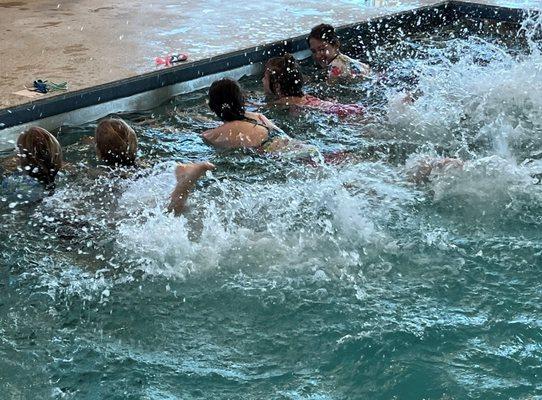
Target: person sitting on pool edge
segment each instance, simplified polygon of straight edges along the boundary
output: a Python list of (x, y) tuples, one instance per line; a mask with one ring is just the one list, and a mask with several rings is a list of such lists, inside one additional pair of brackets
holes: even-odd
[(275, 132), (281, 132), (281, 130), (263, 115), (259, 113), (247, 112), (245, 108), (245, 99), (240, 86), (237, 81), (226, 78), (214, 81), (209, 90), (209, 106), (224, 124), (216, 128), (205, 131), (202, 135), (205, 141), (217, 148), (231, 149), (238, 148), (258, 148), (272, 139), (270, 135)]
[(357, 104), (344, 104), (322, 100), (314, 96), (305, 94), (303, 90), (304, 80), (299, 64), (291, 54), (287, 53), (283, 56), (269, 59), (266, 64), (262, 81), (265, 93), (276, 97), (272, 104), (291, 106), (298, 106), (304, 108), (310, 108), (320, 110), (326, 113), (334, 114), (343, 117), (364, 114), (365, 108)]
[(327, 79), (329, 83), (340, 79), (364, 78), (368, 76), (371, 70), (369, 66), (340, 52), (340, 42), (333, 26), (326, 24), (319, 24), (312, 29), (308, 37), (307, 41), (315, 62), (319, 66), (327, 70)]

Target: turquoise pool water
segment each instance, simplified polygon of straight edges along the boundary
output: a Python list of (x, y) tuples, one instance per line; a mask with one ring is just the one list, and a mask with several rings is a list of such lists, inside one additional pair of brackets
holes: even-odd
[[(75, 172), (61, 177), (56, 193), (39, 204), (22, 204), (23, 200), (3, 191), (1, 199), (0, 384), (3, 399), (114, 399), (535, 399), (542, 395), (542, 339), (540, 270), (542, 263), (542, 190), (538, 160), (542, 157), (542, 60), (540, 50), (540, 19), (525, 24), (529, 40), (465, 37), (460, 31), (444, 33), (440, 39), (419, 38), (388, 47), (373, 55), (380, 77), (375, 81), (330, 88), (312, 82), (309, 91), (368, 106), (368, 118), (343, 120), (313, 112), (292, 115), (276, 109), (264, 111), (296, 138), (315, 144), (325, 153), (349, 151), (358, 155), (356, 162), (318, 166), (294, 160), (274, 160), (246, 152), (218, 153), (206, 146), (197, 134), (217, 124), (200, 92), (179, 98), (148, 113), (124, 116), (135, 127), (141, 142), (140, 156), (154, 165), (130, 178), (94, 174), (93, 147), (80, 143), (83, 136), (92, 134), (95, 124), (63, 128), (60, 137)], [(190, 212), (179, 219), (165, 214), (163, 209), (174, 182), (172, 170), (177, 161), (211, 159), (219, 168), (193, 192)], [(423, 187), (408, 183), (405, 170), (420, 157), (429, 155), (458, 156), (467, 162), (463, 171), (443, 173)], [(264, 101), (257, 79), (242, 81), (254, 103)], [(403, 90), (415, 91), (419, 97), (411, 106), (399, 102)]]

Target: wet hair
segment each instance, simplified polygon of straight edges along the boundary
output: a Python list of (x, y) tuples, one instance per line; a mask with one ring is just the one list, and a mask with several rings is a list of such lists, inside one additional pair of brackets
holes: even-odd
[(304, 81), (299, 64), (291, 54), (287, 53), (281, 57), (275, 57), (268, 60), (265, 67), (266, 72), (269, 72), (269, 83), (271, 91), (275, 94), (276, 87), (279, 86), (282, 95), (299, 97), (304, 95), (303, 88)]
[(209, 106), (214, 113), (223, 121), (228, 121), (245, 120), (245, 99), (240, 86), (237, 81), (227, 78), (214, 81), (209, 90)]
[(95, 135), (97, 156), (108, 165), (113, 166), (130, 166), (134, 164), (136, 159), (137, 145), (137, 137), (134, 131), (126, 122), (121, 119), (112, 118), (100, 121), (96, 128)]
[(19, 136), (17, 140), (17, 148), (20, 166), (24, 170), (31, 176), (47, 186), (54, 186), (54, 180), (63, 163), (62, 150), (58, 140), (48, 131), (40, 127), (31, 127)]
[(314, 27), (313, 27), (308, 37), (307, 41), (310, 45), (310, 39), (316, 39), (320, 41), (326, 42), (333, 46), (340, 47), (340, 41), (337, 35), (333, 26), (328, 24), (320, 24)]

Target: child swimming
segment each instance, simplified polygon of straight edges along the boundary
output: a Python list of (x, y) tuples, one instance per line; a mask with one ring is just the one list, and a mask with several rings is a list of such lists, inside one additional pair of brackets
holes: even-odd
[(202, 135), (205, 141), (217, 148), (231, 149), (238, 148), (258, 148), (271, 139), (270, 134), (274, 132), (278, 132), (281, 130), (263, 115), (259, 113), (255, 113), (247, 112), (245, 108), (245, 98), (238, 83), (234, 80), (225, 78), (214, 82), (209, 89), (209, 106), (220, 119), (223, 123), (221, 126), (204, 132)]
[[(140, 161), (137, 158), (137, 147), (138, 143), (136, 133), (124, 120), (115, 118), (110, 118), (101, 121), (97, 126), (95, 136), (97, 156), (107, 165), (114, 168), (121, 167), (142, 166)], [(180, 164), (175, 168), (176, 181), (176, 185), (170, 197), (170, 201), (167, 210), (177, 216), (181, 214), (185, 210), (188, 197), (190, 190), (194, 187), (195, 183), (206, 171), (214, 169), (214, 165), (208, 162), (200, 162), (196, 163)]]
[(331, 101), (322, 100), (314, 96), (305, 94), (303, 90), (304, 81), (300, 66), (292, 55), (287, 53), (284, 56), (271, 58), (266, 64), (262, 81), (265, 93), (275, 97), (273, 104), (289, 106), (295, 106), (320, 110), (326, 113), (333, 114), (343, 117), (363, 114), (365, 110), (363, 107), (357, 104), (343, 104)]
[(423, 157), (421, 158), (414, 158), (407, 163), (406, 168), (407, 179), (412, 182), (417, 184), (428, 183), (433, 175), (449, 171), (458, 171), (462, 170), (464, 166), (464, 162), (461, 159), (444, 157), (443, 158), (429, 157)]
[(63, 166), (63, 156), (62, 149), (57, 139), (48, 131), (40, 127), (31, 127), (18, 137), (16, 147), (17, 155), (2, 162), (5, 170), (10, 173), (17, 170), (34, 179), (48, 189), (54, 189), (55, 179), (58, 173)]
[(117, 167), (121, 166), (128, 167), (136, 165), (137, 147), (138, 143), (136, 135), (134, 131), (123, 119), (109, 118), (99, 122), (96, 128), (95, 137), (96, 152), (99, 159), (107, 165), (111, 167)]
[(16, 156), (3, 161), (4, 176), (1, 181), (2, 185), (1, 190), (3, 197), (3, 201), (9, 201), (12, 205), (29, 203), (42, 200), (46, 196), (54, 194), (56, 175), (64, 166), (62, 149), (57, 139), (48, 131), (40, 127), (31, 127), (17, 138)]
[(248, 148), (253, 149), (262, 154), (284, 158), (312, 158), (319, 155), (318, 149), (314, 146), (291, 138), (262, 114), (245, 111), (245, 100), (238, 82), (230, 79), (222, 79), (213, 83), (209, 91), (209, 106), (224, 123), (218, 127), (207, 131), (202, 134), (203, 138), (212, 146), (224, 149), (237, 149)]
[(340, 42), (333, 26), (326, 24), (321, 24), (314, 27), (311, 31), (307, 40), (315, 62), (319, 66), (327, 70), (327, 78), (328, 82), (333, 82), (339, 79), (347, 79), (364, 78), (368, 76), (371, 70), (369, 66), (340, 52)]
[(19, 164), (22, 169), (30, 176), (34, 178), (48, 188), (54, 188), (55, 177), (63, 165), (62, 149), (58, 141), (51, 133), (44, 129), (39, 127), (31, 127), (18, 137), (17, 144)]

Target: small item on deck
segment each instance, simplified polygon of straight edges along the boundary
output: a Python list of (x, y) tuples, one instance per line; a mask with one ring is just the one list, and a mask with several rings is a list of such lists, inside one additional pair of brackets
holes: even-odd
[(43, 81), (40, 79), (33, 81), (33, 85), (35, 89), (35, 91), (42, 93), (47, 93), (48, 91), (47, 84), (46, 86), (46, 81)]
[(188, 54), (184, 53), (178, 53), (174, 54), (169, 54), (163, 57), (156, 57), (155, 60), (156, 65), (163, 65), (166, 67), (172, 66), (175, 63), (186, 61), (188, 58)]
[(47, 93), (51, 91), (62, 91), (67, 90), (67, 82), (55, 83), (44, 80), (38, 79), (33, 82), (33, 85), (34, 89), (28, 89), (41, 93)]

